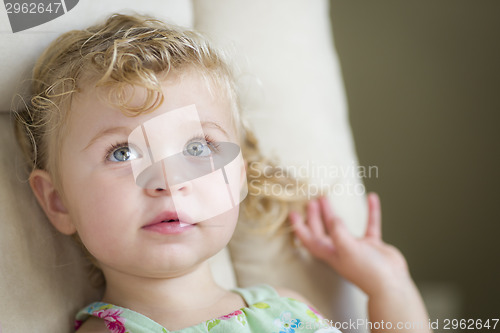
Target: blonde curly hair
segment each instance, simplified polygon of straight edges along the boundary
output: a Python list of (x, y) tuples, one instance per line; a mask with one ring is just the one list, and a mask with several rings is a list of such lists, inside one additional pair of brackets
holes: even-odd
[[(252, 168), (246, 168), (249, 182), (249, 194), (242, 204), (242, 220), (256, 230), (272, 231), (278, 229), (286, 219), (290, 202), (304, 202), (305, 198), (295, 194), (274, 195), (267, 189), (274, 184), (298, 184), (292, 177), (284, 177), (281, 169), (273, 176), (272, 170), (276, 164), (262, 156), (258, 147), (257, 139), (240, 118), (239, 105), (232, 66), (225, 55), (214, 47), (199, 33), (162, 22), (149, 17), (120, 15), (116, 14), (110, 17), (103, 23), (84, 30), (73, 30), (62, 35), (51, 44), (39, 58), (33, 70), (30, 98), (26, 98), (25, 108), (16, 112), (18, 121), (16, 127), (18, 139), (32, 169), (44, 169), (51, 175), (57, 189), (62, 192), (58, 175), (60, 144), (71, 109), (72, 97), (84, 87), (93, 84), (97, 87), (106, 87), (108, 103), (120, 109), (126, 115), (132, 117), (152, 111), (161, 104), (164, 98), (160, 85), (168, 75), (180, 73), (188, 69), (193, 69), (200, 73), (207, 82), (209, 89), (215, 88), (231, 102), (232, 110), (231, 116), (239, 137), (244, 158)], [(132, 85), (147, 89), (147, 95), (142, 105), (130, 106), (127, 91)]]

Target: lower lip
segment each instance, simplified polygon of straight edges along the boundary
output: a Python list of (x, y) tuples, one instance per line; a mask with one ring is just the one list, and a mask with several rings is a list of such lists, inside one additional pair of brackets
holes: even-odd
[(191, 224), (185, 225), (187, 224), (182, 224), (182, 227), (180, 222), (166, 222), (164, 223), (158, 223), (143, 227), (144, 230), (155, 232), (162, 234), (180, 234), (185, 232), (195, 227)]

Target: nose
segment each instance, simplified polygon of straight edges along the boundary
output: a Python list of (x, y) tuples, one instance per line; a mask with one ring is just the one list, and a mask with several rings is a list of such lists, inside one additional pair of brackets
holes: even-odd
[(156, 187), (157, 188), (146, 188), (145, 190), (146, 194), (152, 197), (168, 196), (172, 196), (174, 194), (178, 194), (185, 195), (189, 193), (191, 189), (192, 185), (190, 181), (185, 183), (172, 186), (168, 186), (168, 184), (166, 180), (165, 181), (164, 185)]
[(166, 185), (162, 185), (155, 188), (145, 188), (144, 190), (147, 195), (153, 197), (167, 196), (171, 196), (171, 191), (167, 183), (164, 184)]
[(161, 162), (149, 168), (141, 177), (143, 181), (142, 185), (149, 196), (153, 196), (155, 197), (162, 196), (182, 195), (187, 195), (191, 191), (192, 185), (190, 181), (185, 181), (179, 184), (180, 179), (174, 175), (167, 177), (167, 169), (164, 164)]
[(163, 159), (145, 169), (137, 176), (136, 181), (137, 185), (144, 188), (146, 193), (151, 196), (171, 196), (173, 193), (185, 195), (189, 193), (192, 187), (191, 183), (183, 174), (182, 166), (173, 165), (173, 166), (168, 167)]

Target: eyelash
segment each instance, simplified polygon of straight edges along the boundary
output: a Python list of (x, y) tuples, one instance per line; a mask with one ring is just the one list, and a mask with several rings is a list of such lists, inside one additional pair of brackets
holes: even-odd
[(210, 136), (206, 134), (202, 135), (197, 135), (193, 136), (189, 141), (188, 139), (188, 143), (198, 140), (202, 140), (204, 139), (208, 146), (213, 149), (214, 152), (218, 152), (219, 151), (219, 147), (220, 145)]
[[(204, 135), (196, 135), (191, 138), (187, 143), (192, 142), (196, 140), (200, 140), (204, 139), (208, 146), (214, 150), (214, 152), (220, 151), (219, 150), (219, 144), (217, 144), (215, 140), (210, 137), (210, 136), (206, 134)], [(107, 150), (105, 156), (105, 160), (108, 161), (109, 156), (117, 149), (125, 147), (128, 147), (128, 142), (120, 142), (118, 143), (112, 144)]]
[(121, 142), (117, 143), (110, 145), (105, 154), (105, 161), (109, 161), (109, 158), (110, 156), (113, 152), (114, 151), (120, 148), (126, 147), (128, 146), (128, 142)]

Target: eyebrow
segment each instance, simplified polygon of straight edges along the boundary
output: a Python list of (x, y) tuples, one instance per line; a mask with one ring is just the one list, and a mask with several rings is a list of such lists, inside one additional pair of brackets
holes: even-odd
[[(86, 150), (96, 142), (99, 138), (106, 136), (118, 134), (123, 134), (127, 136), (131, 133), (131, 129), (123, 126), (118, 126), (120, 127), (116, 127), (106, 128), (101, 130), (91, 139), (87, 145), (82, 151)], [(219, 130), (227, 137), (229, 137), (228, 133), (218, 124), (212, 121), (201, 121), (201, 127), (212, 127)]]
[(227, 137), (229, 137), (228, 133), (218, 124), (212, 121), (201, 121), (201, 126), (204, 127), (209, 126), (215, 128), (219, 130)]
[(131, 129), (127, 127), (121, 126), (117, 127), (106, 128), (101, 130), (91, 139), (87, 145), (82, 151), (86, 150), (91, 146), (99, 139), (105, 136), (113, 135), (118, 134), (123, 134), (127, 136), (131, 133)]

